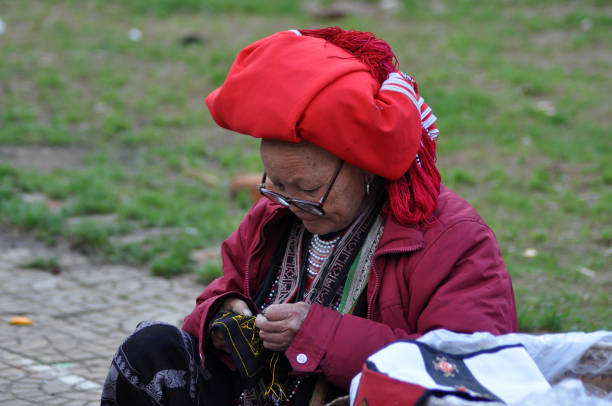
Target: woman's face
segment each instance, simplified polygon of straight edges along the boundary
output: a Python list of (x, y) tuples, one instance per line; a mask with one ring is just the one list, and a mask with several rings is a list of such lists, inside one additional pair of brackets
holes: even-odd
[[(260, 148), (261, 157), (265, 171), (269, 180), (268, 187), (278, 193), (290, 198), (314, 201), (319, 201), (327, 189), (334, 174), (340, 163), (340, 159), (321, 148), (304, 141), (300, 143), (291, 143), (279, 141), (262, 140)], [(365, 184), (372, 181), (375, 176), (350, 164), (345, 163), (330, 191), (328, 196), (323, 205), (325, 216), (316, 216), (298, 208), (293, 205), (289, 206), (290, 210), (301, 220), (308, 231), (315, 234), (326, 234), (344, 229), (355, 219), (362, 207), (365, 196)]]

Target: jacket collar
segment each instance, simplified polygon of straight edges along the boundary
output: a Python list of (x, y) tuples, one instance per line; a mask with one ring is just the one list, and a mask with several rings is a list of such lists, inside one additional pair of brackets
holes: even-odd
[(383, 234), (379, 243), (378, 251), (381, 254), (397, 252), (416, 251), (424, 247), (424, 235), (422, 230), (415, 225), (413, 226), (408, 226), (400, 224), (393, 215), (387, 214), (385, 220)]
[[(408, 226), (400, 224), (393, 215), (387, 214), (384, 219), (384, 230), (380, 240), (378, 250), (380, 254), (398, 252), (415, 251), (424, 247), (424, 238), (423, 231), (416, 226)], [(264, 223), (280, 221), (291, 216), (291, 211), (273, 203), (268, 206), (267, 218)]]

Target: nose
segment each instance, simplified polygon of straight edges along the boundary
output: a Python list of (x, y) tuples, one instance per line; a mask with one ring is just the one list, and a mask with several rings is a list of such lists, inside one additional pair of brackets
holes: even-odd
[(290, 204), (289, 207), (290, 211), (294, 214), (299, 217), (299, 214), (304, 213), (304, 210), (300, 208), (293, 204)]

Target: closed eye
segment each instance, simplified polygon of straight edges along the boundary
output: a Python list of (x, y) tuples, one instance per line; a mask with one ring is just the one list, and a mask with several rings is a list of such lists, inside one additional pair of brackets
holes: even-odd
[(313, 194), (317, 192), (321, 187), (322, 186), (317, 186), (317, 187), (309, 189), (304, 188), (301, 190), (305, 193), (309, 194)]
[(285, 186), (282, 182), (278, 182), (274, 181), (275, 180), (270, 177), (268, 177), (268, 181), (269, 180), (271, 185), (271, 189), (280, 192), (284, 191), (285, 187)]

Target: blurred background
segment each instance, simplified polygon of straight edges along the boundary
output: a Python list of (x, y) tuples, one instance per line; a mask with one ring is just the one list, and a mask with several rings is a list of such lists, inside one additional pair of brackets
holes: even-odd
[[(237, 52), (252, 41), (280, 30), (334, 25), (373, 32), (391, 44), (403, 70), (416, 78), (421, 93), (439, 119), (438, 163), (445, 183), (466, 198), (492, 227), (498, 237), (516, 292), (520, 330), (529, 332), (612, 329), (612, 101), (612, 3), (606, 0), (554, 1), (391, 0), (354, 2), (275, 0), (0, 0), (0, 230), (27, 234), (52, 246), (67, 246), (89, 256), (94, 262), (138, 265), (158, 276), (170, 277), (180, 273), (196, 273), (203, 285), (220, 273), (219, 244), (237, 225), (252, 202), (249, 190), (236, 187), (236, 177), (261, 173), (257, 141), (215, 127), (204, 105), (204, 97), (223, 80)], [(22, 266), (61, 273), (57, 258), (47, 254), (33, 257)]]

